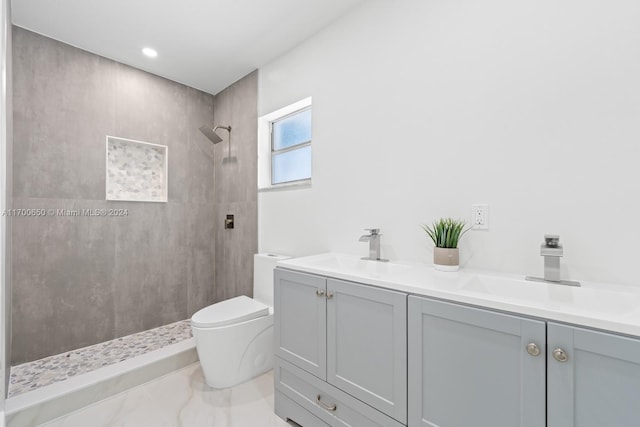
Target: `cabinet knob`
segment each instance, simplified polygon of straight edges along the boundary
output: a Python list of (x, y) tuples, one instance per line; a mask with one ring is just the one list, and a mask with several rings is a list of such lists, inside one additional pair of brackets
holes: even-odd
[(526, 349), (529, 355), (534, 356), (534, 357), (539, 355), (540, 353), (540, 349), (537, 345), (537, 344), (532, 342), (527, 345)]
[(559, 362), (566, 362), (568, 359), (568, 355), (564, 350), (560, 348), (555, 348), (557, 349), (553, 350), (552, 354), (555, 360)]
[(317, 404), (321, 406), (323, 408), (329, 411), (336, 411), (337, 407), (337, 405), (335, 404), (331, 405), (327, 405), (327, 404), (321, 401), (321, 396), (322, 395), (318, 394), (316, 400)]
[(316, 291), (316, 295), (320, 297), (324, 295), (324, 290), (320, 289), (317, 289)]
[(333, 292), (329, 291), (328, 293), (327, 291), (326, 298), (329, 299), (333, 298), (334, 295)]

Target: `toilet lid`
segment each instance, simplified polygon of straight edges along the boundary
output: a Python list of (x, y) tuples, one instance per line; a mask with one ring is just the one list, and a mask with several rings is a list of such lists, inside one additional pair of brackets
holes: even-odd
[(216, 327), (239, 323), (268, 315), (270, 310), (268, 306), (243, 295), (241, 296), (222, 301), (204, 308), (195, 313), (191, 319), (192, 326), (201, 327)]

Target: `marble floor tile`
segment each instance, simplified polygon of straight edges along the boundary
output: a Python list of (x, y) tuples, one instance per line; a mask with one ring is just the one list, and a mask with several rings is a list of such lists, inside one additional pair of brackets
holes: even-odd
[(192, 337), (189, 319), (119, 338), (76, 350), (71, 351), (11, 367), (8, 398), (14, 396), (106, 366), (119, 362), (183, 341)]
[(220, 390), (212, 389), (206, 385), (200, 364), (196, 363), (160, 378), (84, 408), (66, 416), (41, 425), (40, 427), (131, 427), (290, 427), (294, 424), (285, 423), (273, 413), (273, 371), (269, 372), (252, 380), (231, 388)]

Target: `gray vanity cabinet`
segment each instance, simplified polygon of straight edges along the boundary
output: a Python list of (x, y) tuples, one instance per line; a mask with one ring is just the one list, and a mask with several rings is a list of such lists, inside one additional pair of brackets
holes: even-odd
[(549, 322), (547, 338), (548, 342), (547, 405), (549, 427), (569, 427), (636, 426), (640, 425), (640, 340), (617, 335)]
[(503, 427), (565, 427), (640, 426), (640, 339), (541, 320), (420, 296), (409, 296), (401, 292), (277, 268), (275, 272), (275, 411), (281, 418), (294, 420), (306, 427), (459, 427), (480, 426)]
[(408, 410), (410, 427), (458, 427), (481, 426), (506, 427), (545, 427), (545, 322), (490, 311), (426, 298), (410, 296), (408, 303), (408, 349), (409, 393)]
[(276, 413), (283, 418), (292, 417), (286, 409), (297, 405), (332, 426), (382, 426), (397, 427), (407, 423), (407, 373), (406, 294), (394, 291), (281, 269), (275, 269), (275, 312), (276, 392)]

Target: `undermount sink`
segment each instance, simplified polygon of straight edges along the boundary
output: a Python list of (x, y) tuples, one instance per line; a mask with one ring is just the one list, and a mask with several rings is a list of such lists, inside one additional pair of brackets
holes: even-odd
[(480, 274), (475, 274), (461, 286), (460, 290), (470, 293), (483, 295), (517, 302), (541, 304), (551, 308), (559, 306), (570, 307), (577, 310), (601, 313), (624, 314), (640, 309), (640, 293), (622, 292), (607, 290), (603, 285), (599, 287), (575, 287), (549, 283), (528, 281), (523, 279), (505, 277)]
[(373, 277), (379, 277), (396, 275), (412, 268), (408, 265), (393, 262), (389, 262), (370, 260), (364, 260), (352, 255), (331, 253), (329, 254), (305, 259), (305, 265), (314, 268), (357, 275), (361, 275)]

